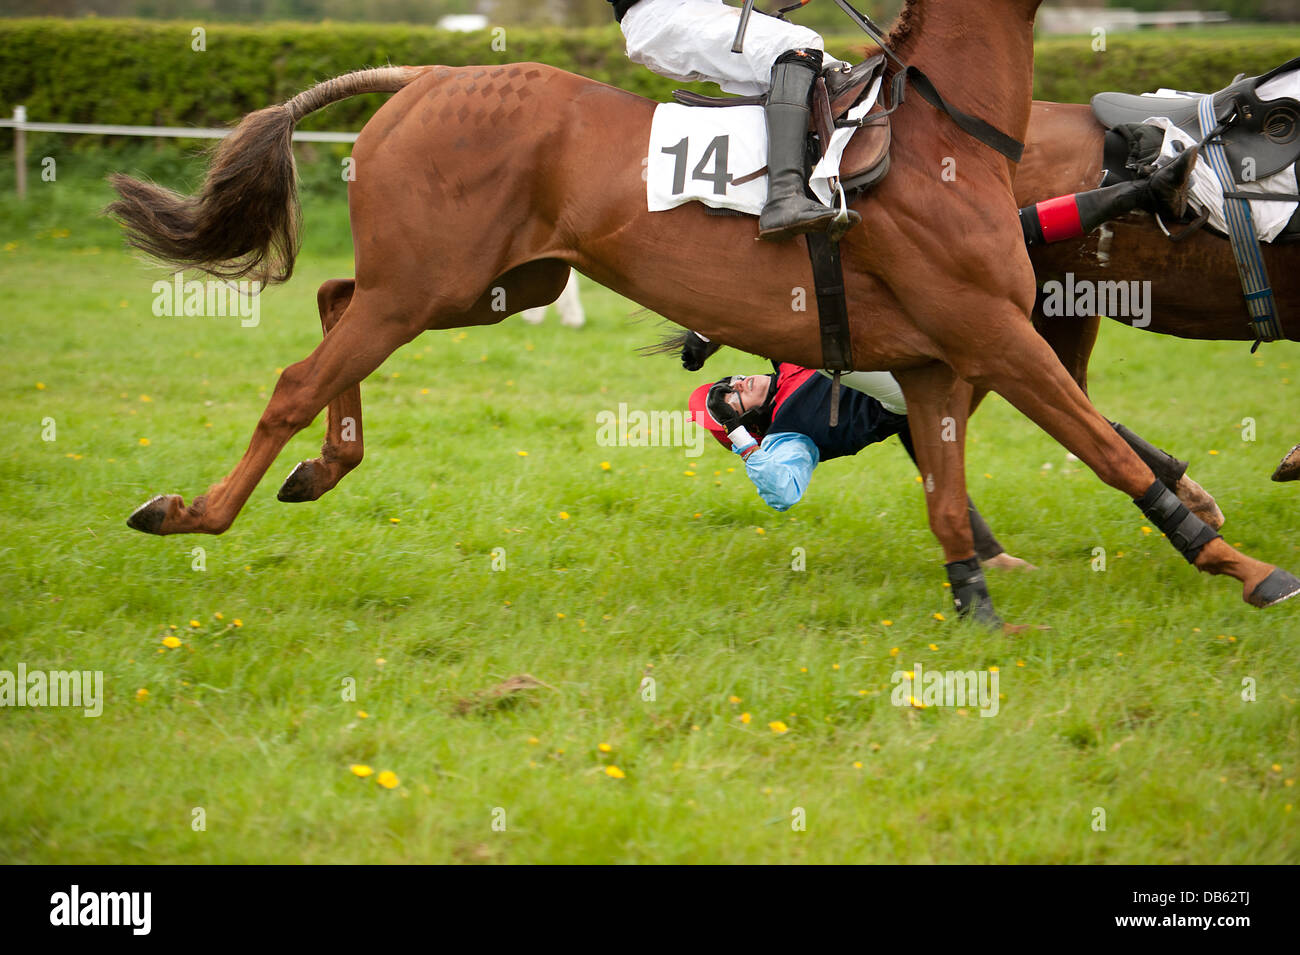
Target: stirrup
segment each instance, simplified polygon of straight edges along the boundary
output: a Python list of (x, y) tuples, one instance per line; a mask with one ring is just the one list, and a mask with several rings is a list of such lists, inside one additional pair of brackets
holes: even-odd
[(827, 232), (831, 241), (838, 243), (847, 232), (851, 229), (855, 222), (851, 216), (847, 204), (847, 197), (841, 183), (837, 181), (835, 197), (838, 203), (839, 209)]

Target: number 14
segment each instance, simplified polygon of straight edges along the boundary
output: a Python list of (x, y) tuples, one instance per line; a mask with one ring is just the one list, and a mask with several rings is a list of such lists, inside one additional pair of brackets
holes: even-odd
[[(725, 195), (728, 185), (734, 180), (728, 169), (729, 135), (719, 135), (712, 140), (698, 163), (692, 171), (692, 179), (712, 183), (714, 195)], [(673, 196), (684, 192), (689, 141), (689, 137), (684, 137), (680, 142), (671, 147), (665, 147), (661, 151), (674, 157)], [(712, 172), (705, 169), (712, 158), (713, 162)]]

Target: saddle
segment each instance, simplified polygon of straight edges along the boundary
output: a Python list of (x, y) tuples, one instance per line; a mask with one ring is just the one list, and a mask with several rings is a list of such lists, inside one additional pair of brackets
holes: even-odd
[[(878, 99), (866, 116), (856, 121), (847, 120), (847, 113), (857, 105), (885, 67), (885, 55), (878, 54), (844, 71), (818, 77), (814, 87), (809, 134), (817, 136), (819, 157), (823, 154), (836, 127), (856, 126), (861, 127), (848, 144), (840, 163), (840, 183), (847, 195), (864, 191), (879, 182), (888, 172), (890, 161), (891, 132), (888, 112)], [(675, 101), (684, 106), (716, 108), (762, 105), (766, 104), (766, 95), (714, 97), (677, 89), (673, 95)], [(766, 173), (766, 166), (755, 174)]]
[[(1250, 166), (1246, 161), (1253, 160), (1254, 179), (1264, 179), (1300, 161), (1300, 101), (1285, 97), (1261, 102), (1256, 93), (1257, 87), (1281, 74), (1300, 68), (1300, 56), (1261, 76), (1251, 77), (1238, 76), (1231, 85), (1213, 94), (1214, 116), (1225, 127), (1222, 137), (1228, 160), (1233, 169), (1239, 171)], [(1103, 91), (1092, 98), (1091, 104), (1095, 116), (1108, 129), (1125, 124), (1141, 123), (1153, 116), (1165, 117), (1199, 142), (1202, 136), (1197, 114), (1200, 96), (1153, 97)]]

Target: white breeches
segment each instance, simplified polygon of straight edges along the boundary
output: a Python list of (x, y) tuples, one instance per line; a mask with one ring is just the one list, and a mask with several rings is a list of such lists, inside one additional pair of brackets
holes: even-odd
[[(892, 374), (885, 372), (868, 372), (859, 371), (842, 374), (840, 383), (877, 399), (886, 409), (897, 414), (908, 414), (901, 387)], [(820, 374), (832, 378), (832, 373), (821, 369)]]
[[(621, 22), (629, 58), (663, 76), (683, 82), (706, 81), (716, 82), (724, 91), (744, 95), (758, 95), (768, 90), (772, 65), (781, 54), (796, 49), (825, 49), (822, 38), (810, 29), (755, 12), (750, 18), (741, 54), (731, 53), (741, 9), (725, 5), (721, 0), (641, 0), (629, 9)], [(827, 67), (839, 61), (826, 60)]]

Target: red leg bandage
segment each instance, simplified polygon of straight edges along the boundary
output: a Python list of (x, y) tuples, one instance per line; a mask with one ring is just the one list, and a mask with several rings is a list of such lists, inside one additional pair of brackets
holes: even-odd
[(1070, 239), (1084, 235), (1075, 196), (1073, 194), (1059, 197), (1037, 203), (1036, 208), (1044, 240), (1049, 243)]

